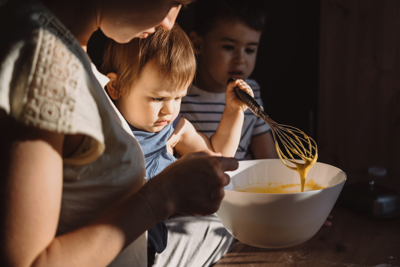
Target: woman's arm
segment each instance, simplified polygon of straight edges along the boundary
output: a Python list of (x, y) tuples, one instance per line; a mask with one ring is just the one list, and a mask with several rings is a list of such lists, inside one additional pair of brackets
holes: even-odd
[[(1, 229), (2, 236), (1, 240), (2, 244), (1, 266), (105, 266), (122, 250), (125, 238), (114, 222), (119, 217), (115, 214), (109, 214), (103, 218), (103, 223), (96, 223), (61, 236), (55, 237), (60, 212), (62, 189), (62, 148), (64, 136), (62, 135), (20, 125), (8, 117), (2, 116), (0, 129), (7, 129), (7, 131), (2, 131), (0, 140), (1, 146), (1, 166), (1, 217), (5, 219)], [(153, 216), (144, 216), (144, 220), (136, 223), (151, 224), (148, 219), (154, 220)], [(131, 204), (136, 214), (144, 205), (140, 205), (137, 201), (137, 207)], [(141, 212), (145, 214), (147, 210), (142, 208)]]
[(256, 159), (261, 159), (278, 158), (278, 154), (277, 154), (274, 141), (272, 137), (271, 131), (265, 133), (251, 138), (250, 145), (250, 150), (255, 160)]
[[(175, 213), (202, 214), (209, 214), (216, 211), (223, 196), (223, 188), (230, 180), (223, 172), (237, 168), (237, 162), (231, 159), (215, 158), (200, 156), (189, 156), (170, 166), (163, 172), (144, 185), (140, 190), (119, 206), (92, 223), (76, 230), (60, 236), (55, 236), (59, 218), (62, 190), (62, 149), (64, 136), (58, 134), (19, 125), (0, 111), (0, 128), (5, 130), (0, 131), (0, 216), (2, 220), (0, 227), (0, 239), (1, 245), (0, 266), (106, 266), (129, 244), (157, 222)], [(192, 175), (187, 177), (189, 170)]]
[(0, 111), (0, 135), (0, 148), (1, 217), (3, 221), (1, 228), (2, 256), (0, 261), (2, 266), (29, 266), (50, 242), (54, 237), (57, 225), (60, 208), (62, 185), (62, 171), (61, 148), (64, 136), (18, 125), (2, 111)]

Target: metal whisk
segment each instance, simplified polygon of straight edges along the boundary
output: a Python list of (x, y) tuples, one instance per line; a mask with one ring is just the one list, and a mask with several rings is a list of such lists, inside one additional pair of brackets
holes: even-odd
[[(278, 124), (274, 121), (265, 113), (264, 108), (250, 95), (236, 86), (235, 91), (236, 95), (244, 102), (255, 115), (262, 118), (269, 126), (271, 128), (277, 152), (282, 162), (289, 168), (299, 172), (300, 176), (306, 177), (308, 171), (314, 164), (317, 160), (318, 156), (318, 150), (316, 142), (302, 131), (296, 128), (291, 126)], [(234, 78), (229, 78), (228, 83), (235, 80)], [(300, 162), (296, 157), (296, 156), (304, 161), (305, 162)], [(304, 189), (304, 184), (302, 181), (302, 192)], [(290, 163), (295, 166), (289, 166)]]

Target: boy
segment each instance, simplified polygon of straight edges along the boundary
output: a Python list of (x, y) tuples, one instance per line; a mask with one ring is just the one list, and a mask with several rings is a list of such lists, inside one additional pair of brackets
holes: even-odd
[[(208, 136), (213, 134), (221, 117), (221, 112), (225, 106), (224, 97), (226, 79), (232, 77), (245, 80), (252, 89), (256, 100), (262, 104), (259, 86), (256, 81), (248, 79), (254, 69), (259, 42), (265, 21), (265, 15), (259, 3), (263, 1), (251, 0), (246, 1), (236, 0), (203, 0), (196, 3), (196, 13), (194, 31), (190, 35), (197, 58), (198, 67), (195, 82), (190, 89), (188, 95), (182, 100), (181, 111), (182, 115), (191, 122), (198, 131)], [(240, 143), (235, 158), (239, 160), (247, 159), (249, 156), (255, 159), (278, 158), (270, 128), (261, 118), (258, 118), (248, 109), (245, 114)], [(331, 226), (331, 214), (323, 225)]]
[[(202, 0), (197, 3), (194, 30), (190, 35), (198, 61), (198, 66), (195, 83), (191, 88), (188, 95), (182, 100), (181, 112), (184, 117), (189, 120), (198, 131), (210, 137), (215, 132), (225, 106), (224, 96), (226, 88), (226, 80), (230, 77), (245, 80), (251, 75), (255, 64), (258, 46), (265, 20), (265, 16), (258, 5), (259, 1), (221, 0)], [(269, 126), (261, 118), (257, 118), (251, 111), (246, 110), (240, 143), (235, 156), (238, 160), (242, 160), (251, 154), (252, 158), (258, 159), (271, 158), (277, 158), (277, 155)], [(253, 89), (256, 100), (261, 102), (259, 85), (253, 80), (246, 80), (249, 86)]]

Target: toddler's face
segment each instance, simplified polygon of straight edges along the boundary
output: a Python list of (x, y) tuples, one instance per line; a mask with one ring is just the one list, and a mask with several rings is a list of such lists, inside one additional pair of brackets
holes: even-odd
[(137, 83), (130, 87), (128, 96), (119, 98), (116, 102), (117, 107), (128, 122), (136, 128), (149, 132), (159, 132), (167, 125), (173, 122), (176, 118), (180, 110), (181, 100), (187, 93), (188, 85), (181, 88), (173, 88), (171, 81), (159, 75), (159, 71), (150, 64), (147, 64), (144, 69)]
[(255, 65), (258, 46), (261, 34), (261, 32), (254, 30), (241, 22), (227, 21), (221, 21), (215, 26), (213, 30), (201, 38), (201, 45), (199, 59), (199, 69), (202, 79), (210, 79), (209, 84), (217, 84), (226, 88), (226, 83), (229, 77), (233, 77), (237, 79), (245, 79), (249, 77), (253, 70)]

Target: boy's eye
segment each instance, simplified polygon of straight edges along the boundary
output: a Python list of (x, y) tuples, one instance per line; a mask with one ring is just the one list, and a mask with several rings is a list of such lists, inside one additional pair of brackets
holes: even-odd
[(229, 51), (234, 50), (234, 46), (230, 45), (224, 45), (222, 46), (224, 49)]
[(256, 49), (248, 48), (244, 51), (248, 54), (252, 54), (256, 52)]
[(152, 98), (153, 101), (159, 102), (163, 100), (163, 98)]

